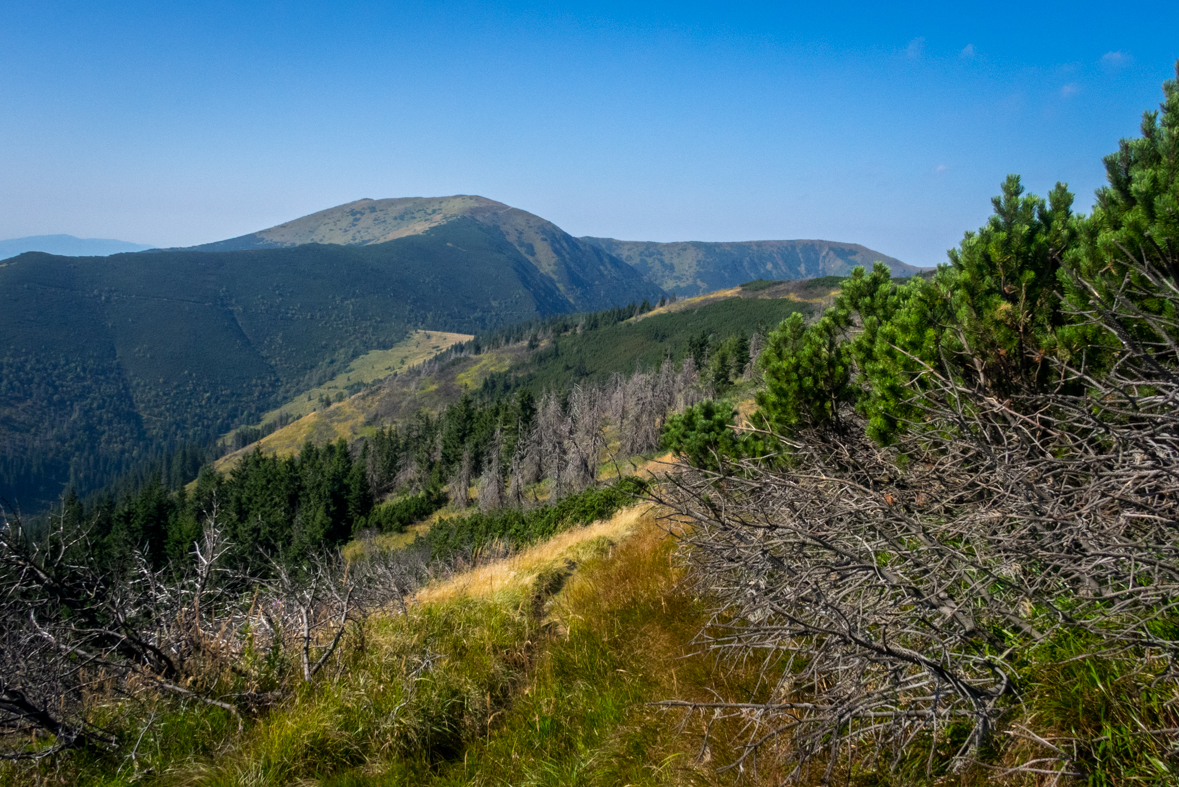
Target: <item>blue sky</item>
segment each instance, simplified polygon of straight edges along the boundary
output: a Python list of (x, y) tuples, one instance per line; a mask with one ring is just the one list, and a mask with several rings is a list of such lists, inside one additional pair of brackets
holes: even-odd
[(181, 246), (231, 237), (362, 197), (481, 194), (539, 214), (575, 234), (664, 241), (817, 238), (858, 242), (918, 265), (937, 264), (966, 231), (984, 222), (1003, 176), (1016, 171), (1037, 194), (1066, 180), (1086, 210), (1104, 178), (1101, 157), (1137, 130), (1143, 110), (1156, 108), (1179, 55), (1179, 3), (1148, 2), (1130, 7), (1077, 3), (882, 6), (878, 4), (585, 4), (230, 2), (60, 3), (0, 0), (0, 238), (57, 233)]

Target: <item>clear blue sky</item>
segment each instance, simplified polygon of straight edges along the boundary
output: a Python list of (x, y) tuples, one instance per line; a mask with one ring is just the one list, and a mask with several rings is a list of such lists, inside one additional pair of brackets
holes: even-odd
[(1086, 210), (1104, 175), (1100, 158), (1137, 130), (1143, 110), (1156, 108), (1179, 55), (1179, 2), (954, 4), (890, 8), (885, 4), (537, 4), (374, 2), (41, 2), (0, 0), (0, 238), (57, 233), (181, 246), (231, 237), (361, 197), (481, 194), (550, 218), (571, 233), (666, 241), (820, 238), (858, 242), (916, 264), (934, 264), (987, 214), (1002, 177), (1016, 171), (1037, 194), (1064, 179)]

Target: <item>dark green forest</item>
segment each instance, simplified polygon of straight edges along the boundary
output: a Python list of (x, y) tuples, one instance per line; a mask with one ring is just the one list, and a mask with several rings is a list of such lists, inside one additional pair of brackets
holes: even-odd
[[(436, 416), (422, 411), (406, 422), (385, 427), (350, 447), (343, 440), (320, 447), (307, 443), (296, 457), (281, 458), (252, 451), (224, 477), (207, 464), (217, 453), (212, 445), (189, 444), (145, 459), (103, 489), (82, 496), (74, 490), (52, 515), (88, 528), (104, 562), (118, 567), (141, 551), (156, 568), (187, 565), (192, 559), (191, 547), (205, 520), (214, 513), (224, 526), (241, 568), (264, 572), (271, 560), (295, 566), (323, 548), (337, 547), (363, 531), (398, 532), (450, 502), (446, 487), (465, 460), (468, 477), (479, 478), (498, 446), (496, 461), (505, 477), (521, 440), (536, 422), (538, 397), (553, 391), (566, 411), (571, 386), (604, 382), (614, 373), (657, 368), (667, 357), (678, 363), (692, 355), (702, 369), (723, 362), (723, 375), (706, 378), (725, 386), (738, 376), (748, 358), (748, 335), (807, 305), (783, 300), (730, 299), (693, 310), (656, 315), (632, 324), (625, 321), (652, 308), (645, 303), (584, 315), (559, 316), (486, 332), (467, 344), (466, 349), (477, 352), (508, 342), (537, 342), (538, 335), (553, 336), (560, 353), (538, 348), (524, 367), (529, 373), (470, 392)], [(567, 358), (592, 358), (597, 375)], [(744, 341), (744, 360), (730, 363), (729, 354)], [(619, 342), (619, 331), (641, 328)], [(194, 477), (197, 483), (190, 493), (185, 487)]]
[(630, 375), (637, 367), (652, 368), (669, 358), (678, 363), (691, 354), (701, 369), (710, 347), (717, 347), (733, 334), (767, 333), (791, 314), (810, 315), (815, 309), (814, 305), (782, 299), (732, 298), (688, 310), (654, 315), (635, 321), (613, 320), (610, 311), (554, 327), (551, 344), (535, 353), (525, 362), (506, 371), (489, 376), (482, 386), (485, 396), (524, 388), (537, 394), (547, 389), (565, 388), (575, 382), (603, 383), (615, 374)]
[(101, 488), (169, 441), (205, 440), (235, 425), (250, 422), (277, 403), (334, 375), (336, 368), (368, 350), (393, 346), (415, 328), (475, 332), (574, 309), (554, 285), (496, 231), (464, 218), (421, 235), (365, 247), (311, 245), (240, 252), (175, 251), (117, 255), (109, 258), (65, 258), (31, 252), (9, 261), (0, 270), (6, 304), (0, 322), (0, 495), (30, 511), (56, 499), (66, 484), (83, 494)]

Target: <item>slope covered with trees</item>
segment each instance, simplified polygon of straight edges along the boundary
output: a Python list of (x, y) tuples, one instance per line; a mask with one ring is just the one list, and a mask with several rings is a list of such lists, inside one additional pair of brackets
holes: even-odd
[(396, 345), (412, 327), (472, 332), (574, 309), (561, 290), (498, 233), (473, 219), (461, 218), (423, 234), (368, 246), (308, 245), (243, 252), (172, 251), (94, 258), (71, 258), (29, 253), (0, 266), (0, 285), (6, 293), (6, 307), (0, 315), (0, 495), (31, 510), (56, 497), (67, 482), (83, 493), (103, 485), (158, 445), (182, 439), (206, 439), (237, 423), (251, 420), (283, 400), (334, 375), (335, 366), (367, 351)]

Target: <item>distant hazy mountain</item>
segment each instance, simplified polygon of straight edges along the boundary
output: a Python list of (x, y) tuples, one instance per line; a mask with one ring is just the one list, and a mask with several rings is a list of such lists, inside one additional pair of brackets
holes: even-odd
[(667, 292), (688, 296), (731, 287), (756, 279), (787, 280), (811, 278), (830, 275), (847, 275), (856, 265), (870, 268), (875, 261), (882, 261), (889, 265), (895, 276), (913, 276), (919, 269), (889, 256), (857, 244), (817, 240), (758, 241), (720, 243), (690, 242), (663, 243), (640, 241), (625, 241), (608, 238), (582, 237), (581, 241), (595, 245), (629, 264)]
[(630, 267), (598, 246), (575, 238), (552, 223), (530, 213), (480, 196), (459, 195), (433, 198), (364, 199), (319, 212), (248, 235), (195, 247), (194, 251), (229, 251), (289, 247), (313, 243), (352, 246), (368, 246), (439, 230), (460, 219), (472, 219), (488, 227), (508, 241), (543, 276), (551, 280), (575, 310), (595, 310), (645, 299), (657, 299), (664, 293)]
[(154, 247), (113, 239), (85, 239), (63, 234), (25, 237), (0, 241), (0, 260), (10, 258), (29, 251), (37, 251), (64, 256), (107, 256), (113, 254), (146, 250)]

